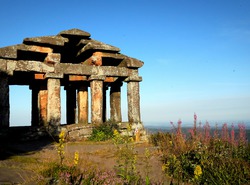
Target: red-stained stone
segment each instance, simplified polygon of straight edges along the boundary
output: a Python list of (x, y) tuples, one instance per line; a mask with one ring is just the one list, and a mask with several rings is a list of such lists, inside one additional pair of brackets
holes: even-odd
[(78, 123), (80, 123), (87, 124), (88, 122), (88, 86), (86, 85), (81, 85), (78, 90)]

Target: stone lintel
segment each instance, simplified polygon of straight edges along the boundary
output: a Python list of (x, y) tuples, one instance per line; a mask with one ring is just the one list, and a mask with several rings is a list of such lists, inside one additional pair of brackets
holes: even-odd
[(7, 65), (6, 70), (8, 74), (8, 75), (13, 76), (14, 71), (17, 69), (17, 61), (7, 61)]
[(130, 72), (130, 69), (123, 67), (105, 66), (94, 66), (79, 64), (61, 63), (56, 65), (55, 66), (55, 71), (62, 71), (65, 73), (63, 74), (81, 75), (101, 75), (119, 77), (125, 77), (129, 76)]
[(142, 81), (142, 77), (140, 76), (130, 76), (128, 77), (123, 81), (128, 82), (141, 82)]
[(12, 60), (6, 60), (6, 73), (10, 74), (8, 75), (13, 75), (14, 70), (15, 71), (32, 72), (46, 73), (47, 72), (54, 72), (54, 70), (55, 68), (45, 63), (35, 61), (31, 61), (19, 60), (20, 61)]
[(143, 66), (144, 64), (145, 63), (137, 59), (129, 57), (126, 58), (127, 67), (130, 68), (139, 68)]
[(87, 81), (88, 79), (88, 77), (87, 76), (79, 75), (69, 75), (69, 81)]
[(13, 71), (35, 72), (42, 73), (54, 72), (57, 71), (58, 73), (62, 73), (70, 75), (99, 75), (118, 77), (126, 77), (130, 76), (132, 70), (125, 67), (105, 66), (91, 66), (80, 64), (61, 63), (57, 63), (57, 64), (52, 66), (49, 64), (43, 62), (19, 60), (19, 61), (14, 60), (10, 60), (0, 59), (0, 70), (9, 74), (9, 75), (13, 74)]
[(45, 58), (44, 62), (47, 63), (51, 64), (60, 63), (61, 58), (61, 54), (59, 53), (48, 53), (47, 57)]
[(7, 61), (3, 59), (0, 59), (0, 72), (6, 72), (7, 70)]
[(89, 81), (97, 80), (98, 81), (104, 81), (106, 77), (102, 75), (92, 75), (89, 77)]
[(64, 74), (62, 73), (46, 73), (45, 76), (45, 78), (50, 78), (59, 79), (64, 77)]

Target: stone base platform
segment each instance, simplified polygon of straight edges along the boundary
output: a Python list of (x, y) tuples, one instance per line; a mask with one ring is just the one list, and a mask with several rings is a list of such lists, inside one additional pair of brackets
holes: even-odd
[[(25, 141), (41, 139), (41, 138), (48, 137), (52, 138), (56, 141), (60, 132), (63, 131), (65, 132), (65, 136), (67, 141), (78, 141), (85, 140), (89, 137), (91, 136), (93, 128), (96, 126), (92, 124), (72, 124), (70, 125), (59, 125), (61, 126), (57, 128), (47, 127), (35, 127), (29, 126), (17, 127), (13, 127), (2, 129), (0, 132), (0, 139), (2, 140), (17, 141)], [(136, 138), (137, 135), (137, 140), (143, 141), (147, 140), (146, 132), (144, 128), (142, 123), (134, 123), (122, 122), (118, 124), (121, 135), (128, 135)]]

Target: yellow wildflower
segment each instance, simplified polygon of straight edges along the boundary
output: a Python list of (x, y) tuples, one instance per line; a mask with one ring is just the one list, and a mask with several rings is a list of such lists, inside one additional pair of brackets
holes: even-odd
[(172, 147), (173, 143), (172, 140), (171, 142), (170, 140), (169, 143)]
[(59, 135), (59, 139), (62, 141), (64, 141), (65, 133), (65, 131), (61, 131)]
[(113, 133), (114, 136), (118, 136), (119, 134), (119, 132), (115, 129)]
[(79, 158), (79, 152), (77, 150), (74, 154), (74, 165), (76, 166), (78, 164)]
[(198, 165), (195, 167), (194, 174), (196, 179), (200, 178), (199, 177), (202, 173), (202, 169), (200, 165)]
[(167, 165), (165, 164), (163, 165), (162, 166), (162, 171), (165, 171), (167, 169)]

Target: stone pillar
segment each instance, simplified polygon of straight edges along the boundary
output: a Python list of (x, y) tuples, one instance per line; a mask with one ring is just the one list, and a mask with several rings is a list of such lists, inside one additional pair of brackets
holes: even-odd
[(10, 112), (9, 97), (9, 93), (8, 76), (5, 74), (1, 74), (0, 72), (0, 128), (8, 128), (10, 124), (9, 122)]
[(112, 122), (122, 122), (121, 105), (121, 90), (122, 82), (114, 82), (116, 83), (112, 83), (110, 91), (110, 118)]
[(103, 122), (103, 82), (105, 78), (104, 76), (99, 76), (93, 75), (90, 77), (91, 97), (91, 120), (92, 124), (102, 124)]
[(48, 125), (47, 118), (47, 108), (48, 98), (48, 94), (47, 87), (44, 85), (43, 84), (40, 88), (38, 97), (39, 99), (38, 103), (39, 111), (39, 125), (43, 126), (47, 126)]
[(140, 111), (140, 102), (139, 85), (139, 81), (141, 81), (141, 78), (139, 77), (132, 77), (134, 78), (129, 77), (127, 81), (127, 90), (128, 108), (128, 119), (130, 123), (137, 123), (141, 122)]
[(102, 117), (103, 122), (106, 122), (107, 120), (107, 108), (106, 93), (107, 88), (108, 89), (105, 85), (104, 83), (103, 88), (103, 117), (102, 115), (103, 119)]
[(47, 84), (48, 94), (47, 112), (47, 121), (50, 126), (55, 127), (59, 126), (61, 121), (61, 111), (60, 94), (60, 79), (52, 78), (48, 78)]
[(33, 84), (31, 88), (32, 92), (32, 112), (31, 125), (34, 126), (46, 126), (47, 124), (47, 102), (48, 98), (47, 95), (47, 90), (46, 86), (40, 84), (36, 86)]
[(66, 90), (66, 114), (67, 124), (72, 124), (76, 123), (76, 119), (75, 121), (76, 115), (76, 89), (72, 86), (68, 86)]
[(78, 89), (78, 123), (88, 124), (88, 85), (86, 84), (81, 84), (79, 88)]

